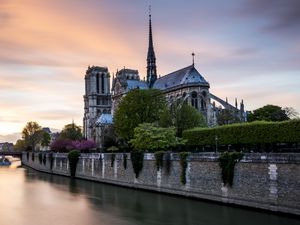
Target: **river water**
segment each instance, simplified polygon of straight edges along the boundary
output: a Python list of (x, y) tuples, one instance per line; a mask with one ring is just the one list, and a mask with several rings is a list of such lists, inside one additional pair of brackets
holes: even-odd
[(20, 167), (20, 162), (16, 161), (9, 167), (0, 167), (0, 225), (240, 225), (300, 225), (299, 219), (260, 212), (236, 208), (172, 196), (141, 191), (81, 180), (71, 180), (67, 177), (45, 174), (26, 168)]

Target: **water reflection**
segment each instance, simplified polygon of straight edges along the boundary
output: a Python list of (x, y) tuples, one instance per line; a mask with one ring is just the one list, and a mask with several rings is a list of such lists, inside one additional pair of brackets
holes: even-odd
[[(92, 212), (92, 221), (96, 221), (101, 217), (101, 224), (142, 224), (149, 225), (160, 224), (180, 225), (184, 224), (199, 225), (230, 225), (239, 224), (248, 225), (270, 224), (274, 225), (285, 224), (293, 225), (300, 224), (298, 220), (275, 215), (224, 206), (171, 196), (147, 192), (119, 187), (81, 180), (72, 180), (66, 177), (44, 174), (27, 169), (24, 170), (25, 178), (25, 183), (36, 183), (45, 182), (51, 186), (51, 189), (57, 190), (66, 195), (70, 195), (74, 205), (85, 200), (82, 210)], [(59, 203), (64, 205), (64, 202)]]

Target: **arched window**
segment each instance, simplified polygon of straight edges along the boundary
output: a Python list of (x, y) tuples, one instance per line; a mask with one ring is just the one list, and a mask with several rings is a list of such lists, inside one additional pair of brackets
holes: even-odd
[(100, 76), (98, 72), (96, 75), (96, 89), (97, 93), (100, 93), (99, 80), (99, 76)]
[(104, 93), (104, 74), (102, 74), (101, 79), (101, 92)]
[(202, 97), (201, 99), (201, 110), (204, 110), (202, 111), (206, 110), (206, 104), (204, 99)]
[(191, 97), (191, 103), (194, 108), (198, 109), (198, 97), (197, 99), (198, 95), (197, 92), (193, 91), (195, 92), (192, 92)]
[(185, 91), (182, 95), (182, 99), (184, 103), (187, 103), (187, 98), (186, 97), (187, 95)]

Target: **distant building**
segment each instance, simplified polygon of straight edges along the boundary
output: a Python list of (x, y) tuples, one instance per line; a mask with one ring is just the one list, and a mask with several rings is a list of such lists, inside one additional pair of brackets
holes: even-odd
[(14, 147), (13, 143), (5, 142), (1, 143), (0, 144), (0, 151), (13, 151), (13, 145)]
[(113, 119), (109, 119), (109, 124), (102, 118), (112, 118), (123, 96), (130, 91), (134, 89), (147, 89), (152, 88), (162, 90), (169, 105), (175, 104), (179, 101), (186, 102), (203, 114), (208, 126), (212, 127), (218, 125), (218, 120), (224, 112), (231, 115), (234, 121), (226, 121), (229, 123), (235, 121), (246, 121), (246, 114), (244, 108), (244, 104), (242, 100), (238, 109), (237, 99), (234, 106), (227, 101), (220, 98), (210, 92), (210, 83), (199, 73), (194, 64), (194, 53), (192, 64), (176, 71), (160, 77), (157, 76), (156, 56), (155, 56), (152, 33), (152, 26), (151, 15), (149, 15), (149, 41), (147, 57), (147, 72), (146, 81), (141, 80), (137, 70), (124, 68), (116, 72), (116, 74), (113, 78), (111, 92), (109, 83), (110, 74), (107, 67), (100, 67), (96, 66), (88, 67), (85, 77), (84, 114), (83, 122), (84, 126), (84, 137), (96, 141), (98, 148), (102, 148), (105, 138), (104, 127), (110, 127)]

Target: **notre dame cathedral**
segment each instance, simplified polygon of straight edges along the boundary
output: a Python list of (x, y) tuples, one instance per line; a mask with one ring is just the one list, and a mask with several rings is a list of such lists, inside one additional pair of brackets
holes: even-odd
[(107, 67), (92, 66), (87, 69), (85, 76), (84, 114), (83, 123), (85, 138), (94, 140), (97, 144), (97, 148), (103, 148), (104, 138), (111, 130), (110, 128), (113, 123), (113, 115), (122, 97), (131, 90), (136, 89), (146, 89), (153, 88), (161, 90), (164, 94), (169, 105), (179, 100), (185, 101), (203, 114), (209, 127), (218, 125), (218, 118), (225, 110), (230, 113), (241, 122), (246, 121), (246, 115), (243, 102), (242, 100), (238, 108), (237, 99), (234, 105), (229, 104), (227, 100), (223, 100), (209, 91), (210, 85), (194, 66), (194, 58), (193, 64), (158, 78), (157, 73), (156, 59), (153, 42), (152, 34), (151, 13), (149, 16), (149, 41), (147, 57), (147, 77), (146, 81), (140, 79), (139, 72), (133, 69), (122, 69), (116, 72), (116, 76), (112, 78), (112, 89), (110, 82), (111, 75)]

